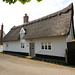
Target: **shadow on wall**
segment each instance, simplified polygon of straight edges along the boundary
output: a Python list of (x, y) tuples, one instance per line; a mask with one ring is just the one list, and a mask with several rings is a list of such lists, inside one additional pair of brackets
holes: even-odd
[(0, 52), (3, 52), (3, 45), (0, 45)]

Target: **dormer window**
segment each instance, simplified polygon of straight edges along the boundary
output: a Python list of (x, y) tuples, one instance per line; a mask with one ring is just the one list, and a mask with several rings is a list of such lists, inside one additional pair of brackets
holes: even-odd
[(21, 40), (24, 36), (26, 32), (23, 27), (22, 29), (21, 27), (20, 34), (20, 38)]

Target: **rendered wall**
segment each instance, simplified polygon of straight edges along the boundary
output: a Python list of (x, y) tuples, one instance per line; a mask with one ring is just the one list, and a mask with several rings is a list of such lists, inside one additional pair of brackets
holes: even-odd
[[(29, 46), (27, 42), (25, 40), (21, 40), (19, 41), (7, 42), (4, 42), (3, 45), (3, 50), (5, 51), (9, 51), (20, 52), (24, 52), (28, 53), (29, 51), (29, 47), (27, 46)], [(26, 43), (24, 45), (26, 46), (23, 48), (21, 48), (21, 43)], [(6, 47), (6, 44), (8, 43), (8, 47)]]
[[(66, 37), (51, 37), (53, 38), (49, 38), (43, 39), (45, 38), (41, 39), (38, 39), (30, 41), (34, 43), (35, 43), (35, 54), (39, 54), (48, 55), (56, 56), (65, 57), (65, 51), (67, 48)], [(51, 50), (45, 50), (41, 49), (41, 43), (44, 42), (50, 42), (51, 44)]]
[[(56, 56), (65, 57), (65, 51), (67, 47), (66, 40), (66, 36), (62, 37), (64, 36), (60, 36), (58, 37), (45, 38), (30, 40), (26, 40), (25, 42), (25, 40), (10, 42), (5, 42), (3, 44), (3, 50), (6, 51), (11, 51), (20, 52), (29, 53), (30, 55), (29, 44), (30, 43), (35, 43), (35, 54), (40, 54), (49, 55)], [(50, 42), (51, 44), (51, 50), (42, 50), (41, 47), (41, 43), (44, 42)], [(21, 43), (25, 43), (25, 48), (21, 48)], [(8, 44), (9, 45), (7, 49), (6, 45), (8, 43)]]

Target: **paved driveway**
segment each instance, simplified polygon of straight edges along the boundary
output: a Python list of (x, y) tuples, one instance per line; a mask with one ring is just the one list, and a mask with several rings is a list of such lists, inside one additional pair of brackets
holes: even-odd
[(33, 60), (22, 58), (17, 57), (3, 54), (0, 54), (0, 75), (75, 75), (75, 68), (68, 67), (54, 64), (43, 62)]

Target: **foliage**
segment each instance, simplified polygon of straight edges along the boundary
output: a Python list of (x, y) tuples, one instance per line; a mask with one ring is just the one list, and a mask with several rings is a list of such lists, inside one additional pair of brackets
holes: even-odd
[[(30, 2), (32, 0), (4, 0), (2, 1), (10, 4), (13, 4), (17, 2), (18, 1), (22, 3), (23, 4)], [(43, 1), (41, 0), (35, 0), (38, 2)]]

